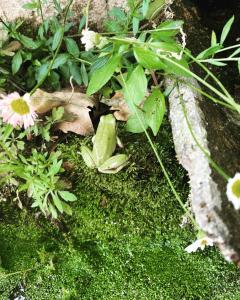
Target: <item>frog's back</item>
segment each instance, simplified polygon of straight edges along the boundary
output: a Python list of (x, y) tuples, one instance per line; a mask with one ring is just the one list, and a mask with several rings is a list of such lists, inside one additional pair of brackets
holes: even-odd
[(111, 157), (111, 156), (115, 150), (116, 146), (116, 120), (112, 114), (101, 116), (100, 120), (95, 137), (94, 141), (93, 154), (96, 160), (98, 165), (101, 165), (107, 158)]

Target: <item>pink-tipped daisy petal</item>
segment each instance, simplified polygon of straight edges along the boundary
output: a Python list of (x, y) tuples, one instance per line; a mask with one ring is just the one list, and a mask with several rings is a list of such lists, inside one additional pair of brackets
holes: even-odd
[(20, 126), (20, 127), (24, 126), (25, 129), (33, 125), (35, 120), (37, 116), (31, 103), (30, 95), (29, 94), (25, 94), (25, 95), (21, 97), (17, 92), (15, 92), (8, 95), (4, 96), (0, 100), (0, 117), (2, 117), (3, 121), (4, 122), (10, 124), (14, 127)]

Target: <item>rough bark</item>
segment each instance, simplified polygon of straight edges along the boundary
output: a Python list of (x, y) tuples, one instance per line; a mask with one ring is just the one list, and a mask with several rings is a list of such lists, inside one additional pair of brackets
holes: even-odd
[[(175, 89), (169, 97), (170, 107), (170, 117), (177, 156), (180, 162), (189, 173), (191, 192), (191, 197), (192, 207), (199, 225), (213, 239), (220, 249), (226, 259), (240, 264), (240, 212), (234, 209), (233, 205), (228, 200), (226, 194), (226, 180), (216, 172), (210, 163), (207, 157), (196, 144), (186, 122), (180, 101), (178, 91)], [(180, 94), (182, 94), (190, 124), (197, 139), (200, 144), (211, 156), (214, 161), (225, 170), (226, 173), (232, 176), (240, 169), (240, 155), (239, 116), (205, 98), (191, 90), (187, 85), (180, 84)], [(188, 36), (188, 41), (193, 50), (200, 51), (209, 46), (207, 36), (210, 36), (210, 32), (199, 23), (198, 15), (194, 7), (187, 11), (181, 0), (176, 3), (175, 9), (178, 13), (178, 17), (186, 19), (186, 25)], [(229, 73), (225, 72), (222, 77), (233, 93), (234, 91), (234, 82)], [(200, 88), (193, 79), (192, 84)]]

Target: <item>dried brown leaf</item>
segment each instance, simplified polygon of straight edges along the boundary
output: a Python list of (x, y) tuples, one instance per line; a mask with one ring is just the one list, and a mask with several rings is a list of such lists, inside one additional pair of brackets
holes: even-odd
[(116, 92), (114, 96), (110, 99), (108, 99), (100, 102), (106, 103), (105, 104), (109, 106), (110, 106), (110, 110), (114, 111), (114, 115), (117, 120), (122, 121), (127, 121), (129, 118), (131, 114), (130, 110), (125, 101), (124, 98), (123, 94), (120, 92)]
[(95, 105), (94, 99), (90, 97), (85, 94), (77, 92), (72, 92), (72, 90), (67, 89), (52, 93), (48, 93), (38, 89), (32, 97), (32, 103), (35, 109), (38, 114), (42, 114), (46, 113), (51, 110), (55, 107), (64, 107), (64, 112), (63, 121), (57, 124), (57, 128), (61, 130), (66, 133), (70, 131), (85, 136), (94, 133), (92, 122), (89, 115), (90, 108)]

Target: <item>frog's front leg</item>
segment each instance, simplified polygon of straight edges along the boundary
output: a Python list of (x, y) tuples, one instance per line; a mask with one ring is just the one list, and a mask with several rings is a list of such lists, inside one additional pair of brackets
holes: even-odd
[(98, 167), (98, 171), (102, 173), (114, 174), (120, 171), (123, 167), (127, 165), (129, 157), (127, 155), (123, 154), (120, 154), (113, 156), (106, 160), (102, 165)]
[(88, 167), (93, 169), (97, 167), (95, 163), (93, 155), (91, 150), (86, 146), (82, 146), (81, 149), (81, 154), (84, 161)]

